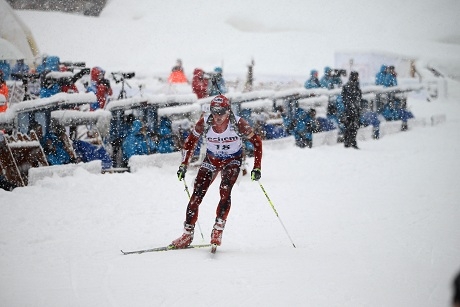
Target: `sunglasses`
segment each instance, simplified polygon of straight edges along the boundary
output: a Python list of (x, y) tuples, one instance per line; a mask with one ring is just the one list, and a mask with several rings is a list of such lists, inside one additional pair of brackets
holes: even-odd
[(228, 109), (227, 108), (219, 107), (212, 107), (210, 108), (211, 114), (216, 115), (224, 115), (227, 111)]

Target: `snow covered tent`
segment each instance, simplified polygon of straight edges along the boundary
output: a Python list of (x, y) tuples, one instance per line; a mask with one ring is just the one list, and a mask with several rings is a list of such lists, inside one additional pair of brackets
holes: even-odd
[(35, 40), (29, 28), (24, 24), (20, 18), (6, 1), (7, 0), (0, 0), (0, 37), (14, 45), (23, 55), (26, 62), (30, 65), (32, 65), (35, 57), (39, 56), (39, 50)]

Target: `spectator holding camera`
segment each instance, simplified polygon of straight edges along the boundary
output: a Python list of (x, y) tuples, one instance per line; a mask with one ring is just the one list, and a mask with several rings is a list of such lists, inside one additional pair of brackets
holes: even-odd
[(105, 72), (102, 68), (98, 67), (93, 67), (90, 73), (91, 79), (91, 83), (87, 88), (87, 92), (92, 92), (96, 94), (97, 102), (90, 104), (90, 110), (93, 111), (97, 109), (104, 109), (108, 99), (113, 93), (109, 80), (105, 78)]
[(214, 70), (212, 77), (212, 82), (209, 83), (208, 88), (208, 92), (209, 96), (214, 96), (222, 94), (226, 94), (228, 92), (225, 81), (222, 75), (223, 71), (221, 67), (216, 67)]

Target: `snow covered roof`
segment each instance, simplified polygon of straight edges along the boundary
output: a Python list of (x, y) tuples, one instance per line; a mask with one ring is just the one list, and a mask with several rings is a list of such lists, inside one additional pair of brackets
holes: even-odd
[(79, 125), (91, 123), (96, 123), (100, 121), (110, 122), (112, 116), (111, 112), (104, 110), (99, 109), (92, 112), (85, 112), (77, 110), (58, 110), (51, 112), (51, 117), (58, 120), (62, 124), (66, 126), (74, 124)]
[(175, 105), (192, 104), (197, 102), (197, 98), (195, 94), (174, 94), (170, 95), (162, 94), (156, 95), (145, 95), (142, 97), (135, 97), (119, 100), (113, 100), (109, 102), (105, 108), (105, 110), (111, 111), (119, 109), (124, 109), (124, 110), (142, 106), (145, 105), (156, 105), (160, 107), (164, 106)]
[(225, 96), (234, 102), (241, 102), (254, 100), (273, 97), (273, 96), (275, 92), (271, 90), (265, 90), (261, 91), (243, 92), (232, 92), (225, 95)]
[(253, 109), (251, 110), (257, 109), (272, 110), (273, 108), (273, 100), (268, 98), (266, 99), (260, 99), (252, 101), (244, 102), (241, 103), (241, 109)]
[(166, 107), (158, 109), (158, 115), (161, 116), (167, 116), (175, 114), (198, 113), (197, 114), (201, 113), (201, 105), (197, 103), (194, 104), (186, 105), (175, 106), (171, 107)]
[(77, 104), (78, 105), (83, 104), (87, 104), (96, 101), (96, 97), (94, 93), (71, 93), (73, 94), (65, 93), (59, 93), (47, 98), (43, 98), (25, 101), (20, 102), (11, 106), (11, 110), (15, 112), (24, 112), (36, 110), (45, 108), (49, 108), (61, 106)]
[(302, 87), (303, 88), (298, 88), (290, 89), (279, 91), (274, 94), (275, 98), (279, 99), (280, 98), (285, 98), (291, 96), (299, 96), (301, 97), (316, 96), (324, 94), (328, 92), (328, 90), (324, 88), (306, 89)]

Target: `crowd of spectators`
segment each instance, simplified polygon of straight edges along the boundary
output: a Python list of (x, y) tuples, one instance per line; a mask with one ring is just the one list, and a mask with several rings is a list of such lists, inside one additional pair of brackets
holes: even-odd
[[(105, 76), (105, 71), (99, 67), (88, 68), (84, 67), (75, 67), (68, 63), (61, 63), (59, 56), (54, 56), (44, 55), (36, 68), (30, 68), (24, 61), (24, 59), (18, 59), (12, 68), (7, 60), (0, 61), (0, 71), (3, 77), (3, 81), (9, 81), (22, 82), (22, 86), (24, 90), (23, 96), (23, 100), (29, 100), (35, 98), (46, 98), (62, 92), (69, 93), (78, 93), (79, 90), (75, 83), (84, 76), (91, 73), (91, 77), (89, 82), (83, 84), (84, 92), (94, 92), (97, 98), (95, 102), (91, 104), (90, 109), (93, 110), (102, 108), (106, 105), (107, 101), (113, 94), (110, 82)], [(7, 101), (5, 105), (0, 111), (5, 111), (9, 104), (9, 95), (4, 95)]]

